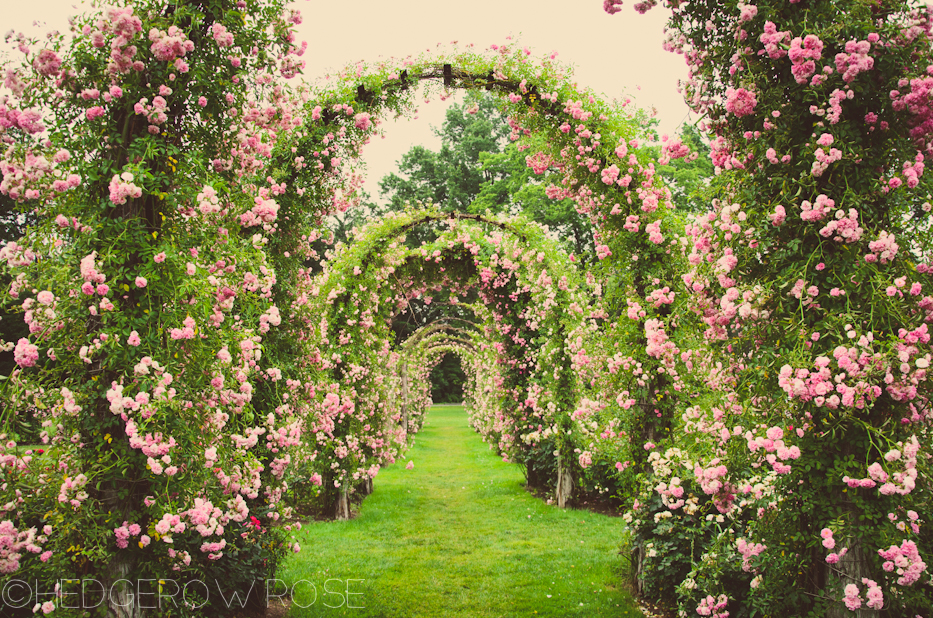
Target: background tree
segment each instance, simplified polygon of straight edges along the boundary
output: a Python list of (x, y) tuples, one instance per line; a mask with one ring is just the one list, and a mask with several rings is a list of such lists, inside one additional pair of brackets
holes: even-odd
[(464, 387), (466, 376), (461, 364), (461, 360), (456, 354), (446, 353), (443, 358), (432, 370), (430, 375), (431, 389), (431, 398), (436, 403), (459, 403), (463, 401)]
[(440, 152), (434, 152), (420, 145), (412, 147), (398, 163), (398, 170), (404, 177), (391, 173), (380, 181), (380, 196), (389, 198), (391, 210), (401, 210), (405, 204), (431, 201), (446, 209), (466, 212), (484, 184), (493, 178), (492, 172), (481, 168), (480, 162), (482, 153), (501, 153), (506, 143), (510, 130), (499, 112), (494, 99), (483, 96), (475, 96), (463, 104), (454, 104), (448, 109), (442, 126), (433, 130), (442, 141)]
[(454, 104), (447, 111), (445, 121), (434, 133), (443, 140), (440, 152), (434, 152), (422, 146), (415, 146), (397, 163), (403, 177), (392, 173), (380, 180), (380, 196), (389, 198), (389, 209), (396, 210), (408, 203), (432, 201), (444, 209), (480, 214), (487, 212), (521, 214), (550, 228), (571, 252), (582, 255), (592, 251), (592, 225), (577, 213), (571, 200), (550, 200), (545, 194), (546, 182), (527, 165), (525, 152), (533, 144), (525, 143), (521, 149), (509, 140), (511, 130), (492, 97), (471, 92), (464, 104)]
[(706, 212), (711, 199), (710, 188), (715, 179), (714, 167), (710, 157), (710, 146), (696, 125), (684, 123), (680, 128), (678, 137), (691, 153), (688, 157), (676, 158), (660, 168), (660, 174), (667, 182), (671, 190), (674, 203), (678, 209), (696, 213)]
[[(564, 199), (553, 200), (546, 196), (546, 183), (527, 165), (525, 147), (521, 151), (515, 143), (508, 143), (500, 153), (481, 153), (479, 166), (489, 175), (468, 210), (477, 214), (487, 211), (520, 214), (549, 228), (570, 252), (587, 259), (594, 259), (593, 228), (590, 222), (578, 213), (572, 200)], [(533, 140), (527, 140), (522, 146), (534, 149)]]

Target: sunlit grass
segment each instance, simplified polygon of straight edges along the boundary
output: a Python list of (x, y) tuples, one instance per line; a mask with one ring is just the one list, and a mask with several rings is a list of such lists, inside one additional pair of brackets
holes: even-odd
[[(583, 511), (563, 511), (541, 502), (524, 490), (521, 469), (498, 459), (467, 425), (466, 415), (461, 406), (444, 406), (431, 409), (427, 424), (405, 460), (382, 471), (375, 480), (375, 493), (364, 500), (359, 517), (347, 522), (320, 522), (307, 525), (298, 536), (304, 550), (290, 559), (279, 576), (292, 586), (298, 583), (292, 618), (331, 616), (402, 618), (452, 616), (548, 616), (554, 618), (608, 616), (642, 616), (621, 586), (619, 547), (625, 540), (623, 520)], [(404, 468), (409, 458), (415, 462), (412, 471)]]

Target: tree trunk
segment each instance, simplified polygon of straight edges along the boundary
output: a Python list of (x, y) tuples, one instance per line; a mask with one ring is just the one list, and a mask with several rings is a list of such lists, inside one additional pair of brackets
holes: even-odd
[(371, 495), (373, 492), (373, 479), (367, 476), (363, 480), (361, 488), (361, 493), (365, 496)]
[(570, 471), (565, 469), (560, 454), (558, 457), (558, 471), (556, 493), (557, 503), (559, 508), (566, 508), (572, 496), (573, 486), (573, 480)]
[(335, 518), (337, 520), (350, 520), (350, 513), (348, 493), (346, 487), (342, 486), (337, 500)]

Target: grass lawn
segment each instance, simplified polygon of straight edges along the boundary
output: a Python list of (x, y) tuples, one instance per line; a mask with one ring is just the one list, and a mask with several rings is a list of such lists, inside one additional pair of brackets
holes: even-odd
[[(358, 518), (344, 522), (319, 522), (306, 525), (299, 535), (302, 552), (290, 558), (278, 576), (292, 586), (298, 583), (290, 618), (351, 616), (357, 618), (435, 618), (445, 616), (491, 617), (536, 616), (557, 618), (610, 616), (631, 617), (642, 616), (621, 586), (619, 546), (625, 541), (622, 519), (546, 505), (524, 490), (522, 472), (516, 465), (503, 463), (469, 427), (462, 406), (434, 406), (405, 461), (382, 470), (374, 482), (375, 492), (365, 500)], [(404, 468), (409, 458), (415, 463), (412, 471)]]

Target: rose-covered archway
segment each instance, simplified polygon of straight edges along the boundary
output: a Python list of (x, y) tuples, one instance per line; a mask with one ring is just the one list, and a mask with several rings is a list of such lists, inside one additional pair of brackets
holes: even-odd
[[(555, 198), (570, 197), (597, 224), (596, 255), (666, 255), (661, 221), (667, 196), (644, 149), (647, 116), (582, 91), (552, 58), (536, 60), (512, 42), (484, 51), (350, 67), (326, 88), (289, 87), (285, 81), (299, 72), (302, 51), (289, 28), (301, 18), (280, 1), (259, 3), (179, 4), (136, 2), (76, 19), (73, 40), (63, 36), (37, 41), (14, 35), (20, 59), (4, 65), (9, 96), (0, 103), (0, 135), (5, 143), (0, 190), (35, 215), (38, 224), (1, 253), (12, 282), (8, 301), (22, 308), (31, 335), (11, 344), (17, 366), (3, 390), (3, 572), (41, 579), (51, 574), (94, 574), (108, 589), (129, 571), (157, 579), (178, 572), (204, 579), (222, 571), (226, 593), (270, 573), (289, 547), (291, 505), (309, 499), (333, 462), (318, 451), (318, 431), (326, 419), (390, 399), (393, 381), (371, 384), (364, 400), (345, 395), (354, 369), (332, 371), (312, 349), (334, 324), (307, 320), (314, 305), (311, 280), (325, 247), (322, 217), (353, 205), (360, 179), (352, 164), (383, 115), (412, 112), (416, 82), (437, 80), (437, 88), (480, 88), (500, 97), (516, 137), (536, 147), (527, 163), (545, 179), (558, 181), (548, 192)], [(565, 316), (544, 312), (555, 328), (534, 349), (554, 362), (544, 380), (557, 384), (552, 395), (522, 391), (534, 364), (513, 353), (507, 367), (475, 376), (474, 424), (483, 427), (502, 403), (565, 423), (576, 406), (575, 367), (593, 364), (584, 342), (628, 294), (642, 294), (653, 260), (634, 268), (616, 258), (611, 277), (634, 284), (614, 287), (607, 310), (602, 308), (603, 286), (596, 276), (559, 294), (578, 294)], [(57, 465), (44, 465), (50, 454), (26, 453), (9, 439), (14, 417), (36, 416)], [(507, 418), (487, 431), (502, 452), (525, 448)], [(512, 298), (497, 298), (493, 287), (481, 321), (493, 324)], [(107, 603), (121, 617), (139, 613), (118, 586)], [(373, 463), (394, 447), (372, 443)], [(501, 331), (502, 346), (522, 345)], [(328, 371), (338, 385), (321, 383)], [(682, 154), (672, 141), (666, 150)]]
[[(631, 505), (642, 591), (704, 615), (853, 608), (924, 611), (930, 538), (928, 368), (929, 193), (923, 173), (929, 150), (930, 16), (905, 1), (762, 0), (758, 3), (674, 1), (669, 44), (691, 64), (688, 98), (706, 118), (722, 180), (710, 212), (687, 223), (670, 210), (649, 151), (647, 117), (579, 89), (553, 58), (534, 59), (517, 45), (350, 67), (327, 87), (288, 87), (302, 60), (291, 26), (301, 19), (282, 2), (133, 3), (76, 19), (73, 37), (12, 38), (20, 58), (3, 64), (7, 97), (0, 101), (1, 191), (38, 221), (25, 236), (0, 250), (11, 283), (6, 301), (21, 309), (31, 334), (7, 345), (18, 367), (3, 384), (0, 504), (0, 571), (35, 581), (92, 575), (114, 593), (107, 605), (120, 617), (139, 613), (116, 582), (127, 574), (222, 581), (225, 595), (271, 574), (289, 546), (291, 505), (308, 502), (330, 474), (344, 489), (404, 444), (392, 404), (400, 386), (383, 321), (395, 297), (371, 299), (373, 290), (336, 291), (330, 277), (366, 286), (386, 284), (374, 262), (335, 277), (334, 263), (353, 264), (352, 248), (337, 251), (315, 296), (326, 214), (353, 206), (361, 179), (352, 163), (383, 117), (413, 110), (417, 82), (436, 82), (435, 90), (476, 87), (499, 97), (514, 132), (553, 198), (568, 198), (595, 224), (595, 256), (579, 274), (562, 259), (530, 260), (547, 243), (533, 227), (495, 231), (482, 222), (457, 221), (418, 253), (400, 244), (381, 257), (409, 274), (407, 293), (449, 279), (448, 259), (477, 277), (466, 237), (481, 257), (473, 313), (483, 335), (472, 337), (471, 421), (502, 454), (517, 462), (535, 449), (560, 453), (539, 468), (566, 498), (570, 484), (623, 493)], [(15, 418), (41, 423), (43, 451), (26, 452), (10, 439)], [(662, 140), (658, 163), (686, 153), (677, 140)], [(367, 337), (383, 348), (353, 348), (359, 326), (373, 317)], [(434, 347), (411, 346), (428, 364)]]
[[(305, 282), (309, 300), (301, 314), (312, 334), (305, 355), (320, 363), (319, 382), (331, 385), (334, 399), (358, 414), (352, 426), (332, 427), (320, 450), (333, 473), (325, 478), (325, 485), (346, 488), (367, 473), (371, 477), (391, 453), (368, 452), (360, 446), (381, 441), (387, 428), (377, 420), (389, 418), (408, 426), (424, 412), (412, 406), (425, 403), (427, 365), (414, 372), (409, 356), (413, 351), (424, 355), (426, 343), (451, 344), (453, 335), (469, 336), (472, 353), (485, 360), (469, 366), (481, 373), (471, 376), (471, 383), (484, 385), (483, 393), (471, 393), (473, 423), (506, 458), (526, 465), (530, 460), (527, 450), (537, 444), (521, 442), (520, 436), (558, 424), (557, 399), (574, 401), (568, 356), (557, 352), (569, 348), (564, 336), (580, 332), (588, 317), (581, 308), (588, 305), (586, 284), (567, 255), (537, 226), (525, 221), (442, 212), (435, 209), (396, 213), (359, 231), (352, 244), (339, 248), (321, 273)], [(423, 328), (396, 349), (390, 320), (416, 298), (471, 309), (471, 330), (453, 329), (449, 322)], [(406, 247), (405, 234), (432, 223), (437, 238), (414, 248)], [(530, 384), (535, 383), (542, 408), (529, 414), (525, 404)], [(402, 397), (386, 397), (380, 392), (388, 384), (402, 384)], [(551, 399), (556, 403), (551, 414), (542, 413)], [(542, 366), (537, 357), (546, 350), (549, 358)], [(405, 445), (405, 434), (395, 436), (396, 443)], [(361, 448), (347, 450), (349, 441)], [(346, 504), (345, 488), (340, 502)]]

